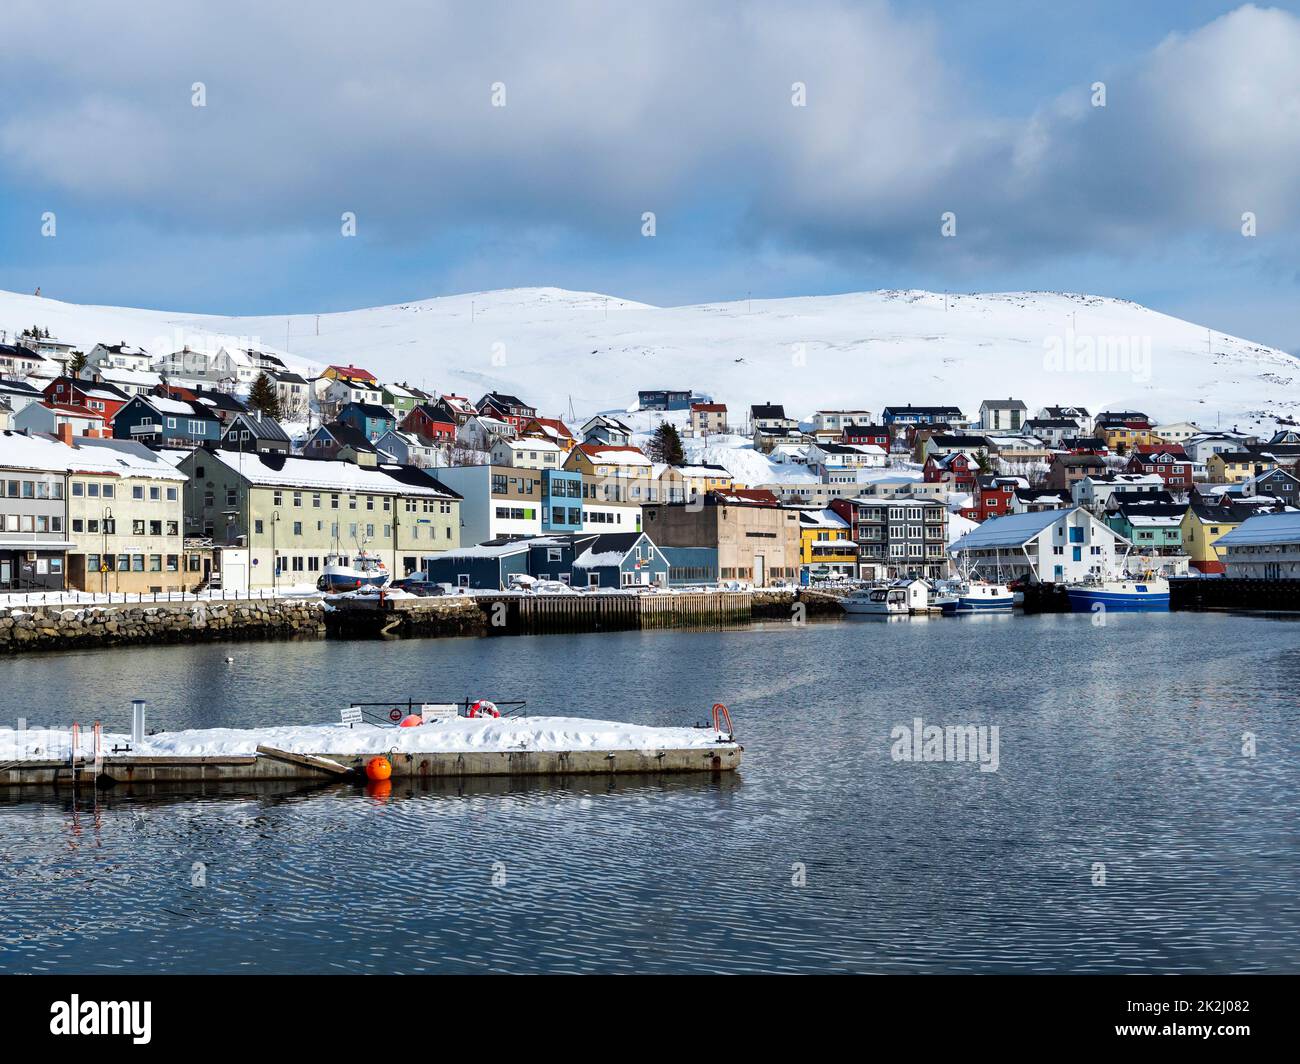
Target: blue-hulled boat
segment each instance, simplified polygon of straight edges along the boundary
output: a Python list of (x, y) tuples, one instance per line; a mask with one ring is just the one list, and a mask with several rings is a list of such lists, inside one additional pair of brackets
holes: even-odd
[(1065, 590), (1072, 612), (1091, 612), (1103, 608), (1107, 611), (1128, 612), (1168, 612), (1170, 602), (1169, 584), (1163, 576), (1149, 576), (1099, 580), (1066, 586)]
[(1014, 606), (1014, 592), (1005, 584), (974, 579), (961, 582), (953, 591), (938, 597), (937, 602), (945, 615), (994, 612), (1011, 612)]
[(357, 590), (366, 586), (385, 587), (392, 578), (382, 561), (362, 549), (354, 558), (344, 554), (332, 554), (326, 556), (322, 574), (317, 583), (317, 588), (327, 593), (339, 593)]

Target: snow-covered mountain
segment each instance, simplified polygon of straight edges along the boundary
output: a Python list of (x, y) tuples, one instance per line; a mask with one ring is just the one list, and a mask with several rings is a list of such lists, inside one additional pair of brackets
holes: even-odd
[(40, 297), (0, 293), (0, 326), (11, 338), (22, 328), (36, 324), (87, 350), (97, 341), (137, 343), (159, 356), (181, 347), (237, 342), (255, 344), (309, 371), (331, 363), (355, 363), (382, 377), (476, 397), (490, 389), (518, 394), (551, 416), (630, 408), (639, 389), (688, 388), (728, 403), (736, 415), (752, 402), (783, 402), (789, 414), (805, 418), (820, 407), (864, 407), (877, 413), (888, 404), (956, 404), (973, 416), (984, 398), (1015, 396), (1034, 409), (1046, 405), (1144, 409), (1160, 420), (1192, 420), (1204, 425), (1270, 426), (1275, 417), (1295, 417), (1300, 403), (1300, 361), (1287, 353), (1186, 322), (1120, 299), (1059, 293), (938, 294), (919, 291), (888, 291), (661, 308), (600, 294), (538, 288), (476, 293), (325, 315), (225, 317), (68, 304)]

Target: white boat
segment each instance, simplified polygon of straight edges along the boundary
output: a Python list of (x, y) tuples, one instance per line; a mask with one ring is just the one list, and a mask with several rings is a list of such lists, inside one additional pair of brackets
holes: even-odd
[(850, 594), (840, 601), (846, 613), (866, 615), (906, 615), (910, 612), (908, 603), (906, 587), (880, 587), (867, 589)]
[(343, 554), (330, 554), (326, 556), (322, 574), (317, 583), (317, 589), (329, 593), (354, 591), (364, 587), (383, 588), (390, 582), (391, 576), (383, 562), (363, 548), (354, 556)]
[(945, 615), (993, 612), (1010, 612), (1015, 604), (1015, 594), (1006, 584), (973, 578), (962, 582), (952, 591), (937, 600)]

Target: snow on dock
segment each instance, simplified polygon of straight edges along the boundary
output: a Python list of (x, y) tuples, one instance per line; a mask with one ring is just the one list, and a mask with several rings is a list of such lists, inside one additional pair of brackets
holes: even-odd
[[(382, 756), (391, 761), (393, 776), (548, 775), (621, 772), (722, 771), (738, 768), (743, 748), (729, 735), (712, 727), (657, 727), (570, 717), (455, 718), (404, 728), (378, 727), (368, 723), (233, 729), (200, 729), (152, 734), (134, 745), (126, 733), (104, 733), (100, 746), (102, 759), (95, 775), (105, 782), (320, 778), (332, 767), (359, 771), (371, 757)], [(0, 729), (0, 784), (85, 782), (95, 761), (94, 735), (82, 727), (74, 766), (69, 729)], [(325, 759), (331, 765), (311, 764), (312, 759)]]

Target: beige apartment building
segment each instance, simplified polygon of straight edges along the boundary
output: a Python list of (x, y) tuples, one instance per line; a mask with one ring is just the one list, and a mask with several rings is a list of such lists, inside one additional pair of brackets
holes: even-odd
[(338, 553), (354, 556), (362, 549), (379, 557), (396, 579), (422, 569), (425, 559), (460, 545), (460, 496), (422, 468), (384, 464), (365, 468), (346, 461), (198, 449), (180, 462), (180, 469), (191, 479), (185, 505), (185, 533), (209, 538), (217, 545), (247, 546), (249, 553), (247, 584), (252, 590), (316, 584), (328, 555)]
[(742, 581), (758, 586), (797, 580), (801, 561), (801, 527), (799, 510), (778, 505), (768, 492), (711, 493), (686, 503), (649, 505), (643, 508), (643, 529), (658, 547), (702, 547), (716, 550), (719, 579)]

